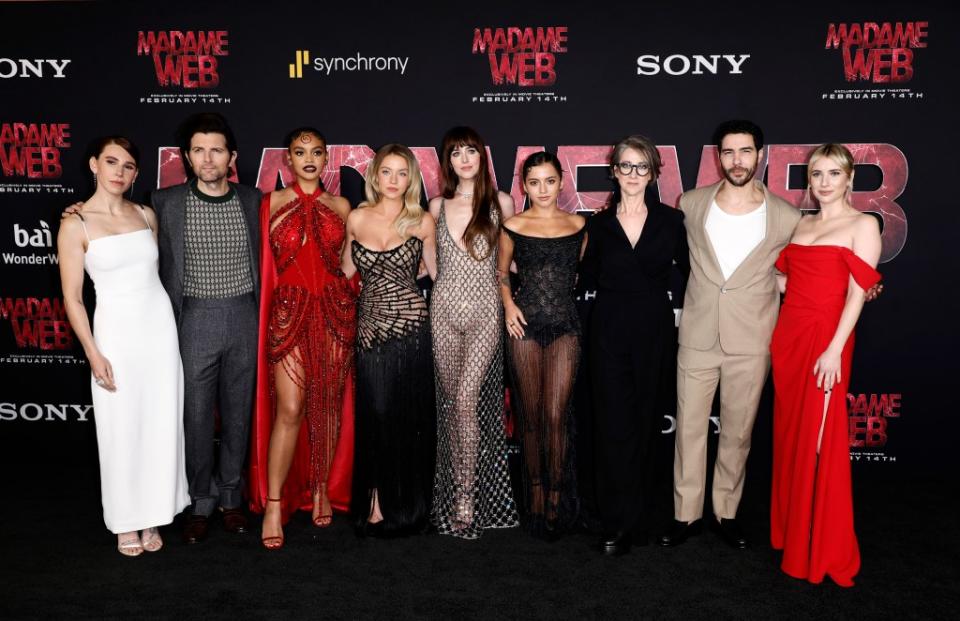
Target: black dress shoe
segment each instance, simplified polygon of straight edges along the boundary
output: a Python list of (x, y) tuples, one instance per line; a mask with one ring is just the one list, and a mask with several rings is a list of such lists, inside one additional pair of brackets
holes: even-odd
[(242, 534), (247, 532), (248, 528), (248, 520), (242, 508), (222, 509), (223, 528), (228, 532), (236, 534)]
[(712, 524), (714, 529), (727, 544), (736, 549), (746, 549), (749, 545), (749, 541), (735, 518), (729, 519), (720, 518), (712, 520)]
[(620, 556), (629, 553), (633, 539), (629, 533), (621, 531), (610, 533), (605, 533), (601, 535), (599, 546), (601, 554), (608, 556)]
[(183, 528), (183, 541), (187, 544), (195, 544), (204, 541), (207, 537), (209, 529), (209, 517), (197, 514), (191, 514), (187, 518)]
[(658, 538), (657, 542), (660, 546), (671, 547), (679, 545), (685, 542), (689, 537), (697, 535), (702, 532), (702, 520), (698, 519), (690, 523), (674, 520), (670, 528)]

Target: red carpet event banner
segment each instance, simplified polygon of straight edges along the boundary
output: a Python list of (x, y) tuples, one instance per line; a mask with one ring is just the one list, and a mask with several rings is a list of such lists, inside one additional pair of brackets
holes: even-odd
[[(249, 8), (236, 2), (162, 2), (41, 2), (0, 4), (5, 35), (0, 46), (0, 388), (0, 435), (12, 446), (39, 438), (67, 451), (93, 439), (88, 366), (66, 317), (59, 281), (56, 242), (62, 209), (93, 192), (87, 145), (102, 134), (124, 134), (138, 144), (144, 158), (131, 197), (148, 204), (150, 191), (186, 180), (174, 131), (185, 117), (199, 111), (219, 111), (229, 120), (240, 142), (234, 180), (268, 192), (292, 181), (282, 137), (293, 127), (312, 124), (325, 132), (330, 150), (323, 184), (355, 205), (363, 198), (362, 177), (378, 146), (395, 141), (410, 146), (422, 167), (425, 201), (440, 194), (439, 139), (451, 125), (472, 125), (487, 140), (495, 184), (525, 208), (519, 168), (526, 155), (544, 149), (557, 153), (565, 171), (560, 207), (587, 214), (605, 208), (613, 187), (607, 169), (610, 144), (630, 133), (646, 134), (657, 144), (664, 166), (655, 188), (659, 200), (675, 207), (681, 193), (722, 178), (710, 132), (721, 120), (746, 117), (763, 127), (767, 142), (757, 173), (774, 193), (801, 208), (810, 208), (804, 163), (813, 147), (826, 141), (846, 144), (856, 160), (852, 205), (879, 218), (885, 293), (866, 306), (860, 320), (848, 403), (851, 458), (866, 477), (877, 469), (923, 470), (948, 463), (953, 448), (943, 399), (954, 365), (938, 357), (954, 350), (959, 296), (949, 277), (957, 261), (950, 251), (959, 220), (947, 187), (953, 176), (946, 171), (956, 139), (957, 12), (930, 2), (775, 6), (712, 4), (473, 3), (432, 10), (393, 3), (274, 2)], [(753, 445), (769, 454), (769, 398), (761, 410)], [(674, 411), (665, 411), (662, 431), (673, 433)], [(673, 290), (675, 312), (681, 313), (682, 291)], [(582, 312), (588, 313), (593, 293), (581, 296)]]

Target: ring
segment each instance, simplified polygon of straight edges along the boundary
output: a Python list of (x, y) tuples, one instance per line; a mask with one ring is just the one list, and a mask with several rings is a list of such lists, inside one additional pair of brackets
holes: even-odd
[(96, 378), (95, 381), (96, 384), (101, 386), (104, 385), (105, 381), (101, 378)]

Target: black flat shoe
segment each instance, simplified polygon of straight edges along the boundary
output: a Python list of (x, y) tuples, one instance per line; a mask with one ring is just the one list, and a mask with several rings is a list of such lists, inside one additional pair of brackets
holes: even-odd
[(749, 541), (736, 519), (722, 519), (715, 519), (711, 521), (713, 528), (727, 544), (736, 549), (746, 549), (749, 545)]
[(609, 556), (619, 556), (630, 553), (632, 538), (630, 534), (622, 531), (612, 533), (604, 533), (601, 537), (599, 543), (599, 548), (602, 555)]
[(689, 537), (699, 535), (702, 531), (702, 520), (698, 519), (690, 523), (674, 520), (670, 528), (658, 538), (657, 543), (661, 546), (668, 547), (672, 547), (680, 545), (686, 541)]

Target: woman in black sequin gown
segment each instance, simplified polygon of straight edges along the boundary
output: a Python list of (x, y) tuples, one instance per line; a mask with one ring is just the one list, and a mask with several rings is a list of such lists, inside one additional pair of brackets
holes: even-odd
[[(527, 210), (504, 223), (499, 248), (498, 265), (506, 328), (510, 338), (510, 359), (522, 432), (526, 522), (535, 535), (553, 541), (576, 517), (578, 508), (572, 449), (573, 421), (570, 404), (580, 353), (580, 328), (574, 296), (578, 261), (585, 243), (585, 221), (583, 217), (559, 210), (558, 201), (563, 184), (561, 166), (555, 155), (540, 151), (528, 157), (521, 170), (529, 206)], [(516, 262), (520, 287), (514, 297), (511, 291), (508, 270), (512, 261)]]
[(393, 143), (380, 148), (366, 172), (366, 201), (349, 215), (346, 226), (346, 241), (342, 264), (347, 278), (359, 270), (362, 286), (358, 304), (356, 367), (355, 459), (351, 510), (357, 520), (358, 534), (396, 535), (417, 532), (426, 526), (430, 511), (435, 457), (435, 419), (430, 327), (427, 304), (415, 283), (422, 258), (432, 278), (436, 273), (434, 219), (420, 207), (420, 170), (410, 149)]

